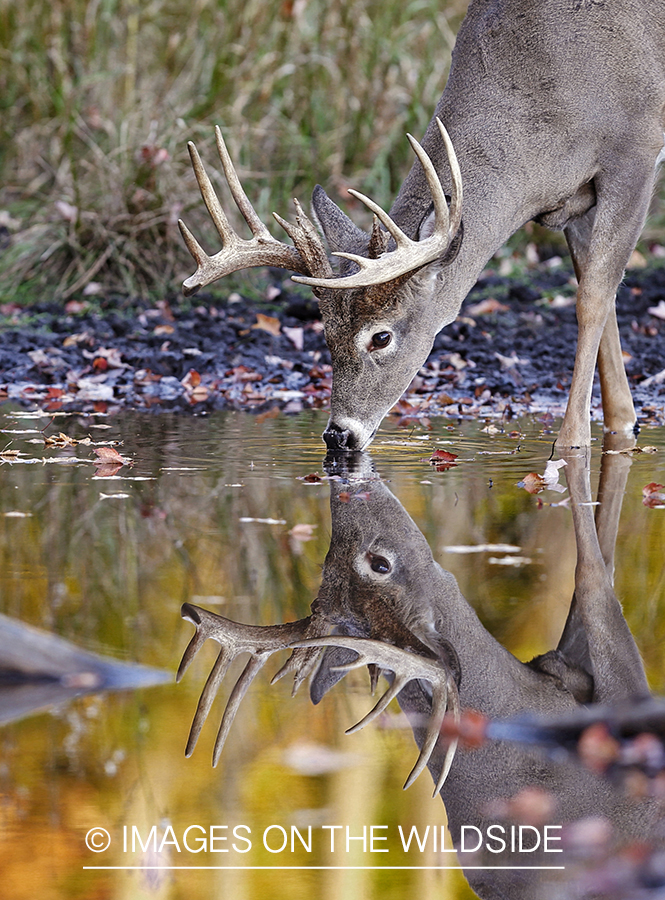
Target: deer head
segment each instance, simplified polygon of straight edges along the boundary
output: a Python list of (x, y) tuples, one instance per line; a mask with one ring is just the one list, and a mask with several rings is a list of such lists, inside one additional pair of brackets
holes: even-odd
[(311, 286), (320, 303), (326, 339), (332, 357), (333, 373), (331, 415), (323, 437), (329, 449), (362, 449), (370, 443), (384, 415), (395, 404), (429, 354), (436, 333), (457, 315), (457, 304), (442, 308), (440, 294), (441, 270), (454, 259), (461, 240), (462, 181), (453, 146), (441, 122), (436, 121), (447, 155), (452, 178), (450, 208), (430, 157), (410, 134), (408, 139), (421, 164), (431, 196), (430, 208), (417, 229), (416, 239), (407, 235), (379, 205), (359, 192), (349, 191), (375, 214), (371, 235), (359, 230), (318, 186), (312, 197), (313, 213), (335, 257), (343, 259), (342, 274), (334, 275), (323, 244), (313, 224), (296, 201), (297, 212), (295, 225), (274, 214), (293, 242), (293, 247), (272, 238), (246, 197), (225, 146), (220, 130), (216, 129), (218, 153), (233, 197), (253, 234), (252, 240), (243, 240), (232, 230), (193, 144), (189, 143), (190, 156), (205, 204), (223, 242), (223, 249), (210, 258), (183, 223), (179, 222), (183, 237), (197, 264), (197, 272), (183, 283), (185, 294), (192, 294), (200, 287), (241, 268), (263, 265), (282, 267), (300, 273), (293, 280)]

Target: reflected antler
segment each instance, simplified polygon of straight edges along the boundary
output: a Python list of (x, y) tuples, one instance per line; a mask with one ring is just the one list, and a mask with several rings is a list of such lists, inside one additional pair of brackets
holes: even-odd
[[(238, 623), (186, 602), (181, 609), (182, 616), (196, 626), (196, 631), (184, 653), (176, 677), (178, 683), (198, 651), (209, 637), (222, 645), (219, 654), (202, 691), (187, 742), (186, 757), (192, 754), (217, 692), (231, 662), (242, 653), (250, 653), (250, 659), (231, 692), (221, 721), (213, 752), (213, 766), (217, 765), (226, 739), (243, 698), (255, 677), (270, 656), (280, 650), (289, 649), (292, 643), (308, 636), (320, 635), (327, 626), (312, 616), (294, 622), (269, 626), (255, 626)], [(271, 684), (290, 672), (294, 672), (294, 694), (313, 668), (318, 654), (318, 650), (296, 650), (272, 679)]]
[[(432, 709), (427, 725), (426, 735), (418, 758), (404, 785), (404, 789), (410, 787), (429, 762), (437, 742), (445, 714), (449, 708), (456, 723), (460, 720), (460, 704), (457, 686), (453, 673), (437, 660), (431, 659), (381, 641), (343, 636), (328, 636), (298, 641), (292, 645), (297, 648), (336, 646), (355, 651), (359, 655), (355, 661), (334, 668), (340, 671), (346, 671), (367, 665), (393, 671), (395, 676), (392, 684), (369, 713), (345, 733), (352, 734), (364, 727), (379, 716), (404, 687), (412, 680), (421, 679), (428, 681), (432, 687)], [(453, 761), (458, 741), (455, 737), (448, 745), (443, 765), (434, 790), (433, 797), (438, 794), (446, 779)]]
[(436, 171), (429, 157), (418, 141), (409, 134), (407, 136), (415, 153), (423, 167), (432, 198), (435, 215), (434, 231), (430, 236), (419, 241), (410, 239), (380, 206), (360, 192), (350, 189), (349, 193), (366, 205), (383, 224), (395, 241), (396, 249), (372, 259), (351, 253), (339, 252), (332, 254), (352, 261), (360, 268), (354, 274), (340, 278), (294, 277), (294, 281), (314, 287), (340, 289), (364, 287), (400, 280), (443, 255), (450, 245), (460, 226), (462, 211), (462, 182), (460, 169), (451, 140), (441, 121), (437, 118), (438, 129), (445, 146), (452, 178), (450, 210)]
[(295, 248), (279, 241), (272, 236), (253, 208), (241, 184), (226, 147), (220, 128), (215, 128), (217, 148), (231, 194), (253, 235), (249, 240), (241, 238), (232, 228), (216, 194), (194, 144), (189, 142), (188, 147), (195, 175), (205, 204), (222, 241), (223, 248), (211, 257), (205, 252), (183, 221), (179, 219), (179, 226), (185, 242), (197, 265), (197, 271), (183, 283), (183, 291), (187, 297), (196, 292), (199, 288), (240, 269), (261, 266), (273, 266), (299, 272), (309, 276), (332, 277), (332, 272), (323, 243), (314, 226), (296, 199), (296, 224), (290, 224), (275, 214), (277, 220), (295, 243)]

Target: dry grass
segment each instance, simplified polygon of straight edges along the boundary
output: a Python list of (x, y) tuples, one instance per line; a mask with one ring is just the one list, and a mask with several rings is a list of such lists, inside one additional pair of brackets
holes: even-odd
[(454, 34), (467, 4), (461, 0), (402, 3), (373, 0), (288, 0), (270, 5), (264, 1), (160, 0), (139, 4), (133, 0), (29, 0), (22, 4), (0, 0), (0, 184), (0, 237), (6, 246), (0, 252), (0, 301), (59, 298), (98, 293), (148, 294), (174, 291), (192, 266), (174, 225), (181, 214), (215, 246), (189, 166), (185, 141), (194, 138), (213, 165), (212, 125), (221, 124), (241, 174), (260, 214), (288, 210), (293, 195), (305, 199), (316, 181), (344, 194), (345, 175), (388, 204), (409, 164), (405, 130), (423, 132), (445, 81)]
[[(273, 209), (289, 216), (292, 196), (306, 201), (315, 182), (321, 182), (364, 222), (365, 208), (355, 209), (345, 189), (352, 184), (389, 206), (411, 162), (405, 132), (423, 133), (445, 82), (454, 38), (468, 0), (280, 0), (189, 0), (0, 0), (0, 302), (117, 294), (142, 297), (175, 293), (193, 267), (175, 225), (181, 214), (211, 252), (220, 246), (199, 197), (186, 150), (187, 139), (195, 139), (207, 164), (214, 167), (213, 124), (220, 124), (247, 191), (265, 222)], [(652, 222), (648, 239), (659, 236)]]

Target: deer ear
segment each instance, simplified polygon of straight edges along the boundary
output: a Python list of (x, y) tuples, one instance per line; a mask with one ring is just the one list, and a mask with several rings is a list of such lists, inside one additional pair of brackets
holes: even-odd
[(312, 195), (312, 210), (315, 221), (325, 236), (332, 253), (340, 251), (359, 255), (366, 256), (369, 242), (369, 236), (355, 225), (329, 197), (321, 186), (317, 184)]
[[(358, 655), (355, 651), (340, 647), (330, 646), (325, 649), (320, 664), (310, 683), (310, 698), (316, 706), (326, 693), (346, 675), (347, 671), (339, 671), (336, 667), (345, 665), (355, 660)], [(336, 628), (335, 633), (339, 633)]]
[[(444, 254), (435, 264), (441, 268), (450, 265), (456, 257), (460, 249), (463, 237), (463, 221), (460, 225), (450, 245)], [(422, 221), (418, 229), (418, 240), (421, 241), (431, 236), (434, 231), (435, 225), (435, 214), (432, 206), (432, 208)], [(447, 201), (450, 198), (446, 197)]]
[(418, 229), (418, 240), (421, 241), (429, 237), (434, 233), (435, 225), (435, 215), (433, 205), (430, 211), (422, 221)]

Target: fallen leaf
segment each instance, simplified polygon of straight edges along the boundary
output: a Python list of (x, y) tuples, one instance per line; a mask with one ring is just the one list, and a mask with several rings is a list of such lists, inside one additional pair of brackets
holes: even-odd
[(118, 463), (123, 466), (128, 460), (121, 455), (115, 448), (104, 446), (93, 449), (98, 458), (95, 462), (95, 464)]
[(465, 314), (472, 316), (477, 316), (490, 314), (505, 311), (510, 308), (506, 305), (501, 303), (494, 298), (487, 298), (469, 307), (465, 307)]
[(657, 483), (650, 483), (643, 488), (643, 504), (650, 508), (661, 508), (665, 507), (665, 485)]
[(44, 445), (47, 447), (52, 447), (63, 448), (69, 446), (75, 446), (80, 442), (77, 440), (61, 432), (57, 435), (44, 437)]
[(181, 380), (181, 384), (187, 389), (193, 389), (199, 386), (201, 382), (201, 376), (195, 369), (190, 369), (187, 373)]
[(279, 335), (281, 327), (279, 319), (274, 317), (267, 316), (261, 313), (257, 313), (257, 320), (255, 324), (250, 327), (253, 329), (262, 330), (266, 331), (275, 336)]
[(274, 525), (281, 525), (286, 524), (286, 520), (282, 519), (267, 518), (245, 517), (240, 517), (239, 521), (243, 523), (256, 523)]
[(313, 532), (316, 527), (316, 524), (298, 523), (291, 528), (288, 533), (294, 540), (305, 542), (311, 540), (314, 536)]
[(517, 483), (517, 487), (522, 487), (530, 493), (535, 494), (545, 489), (545, 482), (543, 477), (536, 473), (529, 473), (524, 479)]
[(324, 480), (319, 474), (315, 472), (316, 473), (311, 473), (305, 476), (301, 476), (298, 480), (300, 480), (306, 483), (320, 483)]
[(519, 545), (503, 544), (497, 544), (487, 543), (489, 544), (465, 545), (447, 545), (443, 547), (444, 552), (449, 552), (462, 554), (486, 552), (505, 553), (518, 553), (521, 549)]
[(283, 332), (298, 351), (303, 350), (304, 342), (304, 331), (302, 327), (292, 327), (284, 326), (282, 330)]
[(121, 369), (128, 368), (122, 361), (120, 350), (115, 347), (108, 348), (104, 347), (100, 347), (93, 352), (83, 350), (82, 354), (85, 358), (93, 360), (93, 366), (98, 369), (103, 368), (99, 360), (106, 360), (106, 367)]
[(566, 489), (564, 485), (559, 484), (559, 470), (566, 465), (565, 460), (550, 460), (547, 464), (544, 472), (542, 476), (536, 473), (530, 473), (521, 481), (516, 484), (529, 492), (534, 494), (546, 489), (558, 492), (564, 492)]
[(660, 319), (665, 320), (665, 300), (661, 299), (656, 307), (649, 307), (647, 311), (651, 315)]
[(109, 478), (114, 477), (123, 466), (127, 464), (131, 464), (130, 460), (122, 456), (118, 451), (111, 447), (105, 446), (93, 449), (98, 458), (94, 462), (96, 469), (96, 477), (101, 478)]
[(445, 471), (457, 465), (458, 464), (454, 461), (458, 459), (458, 456), (442, 449), (436, 449), (431, 455), (428, 461), (433, 465), (436, 471), (440, 472)]

